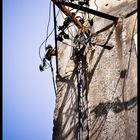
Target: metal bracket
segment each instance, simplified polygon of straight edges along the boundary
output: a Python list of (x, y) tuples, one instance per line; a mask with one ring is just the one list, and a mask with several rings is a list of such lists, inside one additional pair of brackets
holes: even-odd
[(60, 3), (73, 8), (86, 12), (88, 12), (89, 13), (103, 18), (114, 21), (115, 22), (119, 21), (118, 20), (118, 17), (113, 16), (105, 13), (103, 13), (99, 11), (98, 11), (85, 7), (72, 3), (68, 2), (63, 2), (65, 1), (61, 2)]

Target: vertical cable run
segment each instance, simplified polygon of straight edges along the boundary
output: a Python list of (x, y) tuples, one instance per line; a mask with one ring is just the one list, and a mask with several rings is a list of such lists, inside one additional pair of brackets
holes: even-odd
[(55, 4), (53, 2), (53, 7), (54, 21), (54, 30), (55, 40), (55, 44), (56, 58), (56, 74), (58, 74), (58, 54), (57, 41), (57, 28), (55, 27), (57, 27), (56, 14), (55, 8)]
[(77, 136), (76, 140), (89, 140), (89, 136), (88, 119), (88, 103), (87, 98), (86, 83), (85, 76), (86, 72), (85, 74), (86, 62), (86, 58), (84, 54), (84, 53), (86, 46), (84, 46), (80, 48), (80, 45), (79, 48), (75, 49), (76, 53), (75, 51), (76, 58), (77, 70), (77, 81), (78, 95), (77, 99), (78, 109), (77, 107), (78, 111), (78, 117), (77, 132)]
[(52, 76), (53, 83), (55, 95), (57, 95), (57, 92), (55, 84), (54, 72), (53, 71), (52, 61), (50, 59), (50, 64)]
[(82, 140), (82, 135), (83, 137), (82, 132), (83, 128), (82, 127), (82, 117), (83, 113), (82, 112), (82, 105), (83, 107), (82, 103), (81, 98), (82, 100), (83, 86), (82, 75), (83, 71), (83, 67), (82, 54), (81, 55), (79, 51), (79, 55), (77, 57), (77, 61), (78, 67), (77, 72), (77, 76), (78, 90), (78, 135), (77, 140)]
[(83, 79), (84, 71), (84, 64), (85, 58), (84, 60), (85, 56), (83, 55), (85, 48), (85, 47), (84, 45), (81, 49), (80, 47), (80, 45), (78, 49), (76, 49), (76, 55), (77, 71), (77, 80), (78, 96), (78, 119), (77, 134), (77, 140), (83, 140), (83, 136), (84, 124), (83, 125), (84, 121), (84, 110), (85, 112), (84, 107), (85, 109), (84, 105), (85, 107), (84, 98), (85, 98), (84, 93), (84, 83)]

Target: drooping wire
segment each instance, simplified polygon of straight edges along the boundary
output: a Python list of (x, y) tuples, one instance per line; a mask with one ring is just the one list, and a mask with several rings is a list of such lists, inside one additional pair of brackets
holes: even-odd
[(43, 61), (41, 55), (41, 48), (43, 45), (48, 39), (51, 35), (53, 33), (54, 29), (52, 29), (51, 33), (47, 36), (45, 40), (40, 44), (39, 49), (39, 54), (41, 61)]
[(55, 84), (54, 72), (53, 71), (52, 61), (50, 59), (50, 64), (52, 76), (53, 84), (55, 95), (57, 95), (57, 92)]
[[(47, 38), (49, 29), (50, 22), (51, 16), (51, 2), (50, 0), (49, 9), (49, 16), (47, 28), (46, 38)], [(45, 46), (46, 48), (47, 41), (46, 39)]]
[(63, 41), (61, 42), (66, 45), (74, 48), (76, 46), (73, 46)]
[(50, 21), (50, 19), (51, 15), (50, 17), (51, 13), (51, 2), (50, 0), (49, 7), (49, 19), (47, 27), (46, 35), (46, 39), (43, 41), (39, 47), (39, 56), (41, 60), (42, 61), (43, 61), (41, 55), (41, 48), (45, 42), (45, 46), (46, 48), (47, 41), (49, 37), (53, 32), (54, 28), (48, 36), (48, 32)]
[(55, 4), (53, 2), (53, 10), (54, 24), (54, 34), (55, 44), (56, 58), (56, 72), (58, 75), (58, 53), (57, 40), (57, 27), (56, 14)]
[[(70, 25), (69, 23), (68, 28), (67, 26), (65, 30), (69, 30), (67, 31), (71, 34), (71, 38), (72, 36), (74, 39), (74, 37), (70, 30), (69, 31)], [(63, 19), (64, 21), (65, 19), (63, 13), (61, 11), (61, 15)]]
[(98, 6), (96, 2), (96, 0), (94, 2), (94, 3), (96, 7), (96, 11), (98, 11)]
[[(94, 0), (94, 3), (96, 7), (96, 11), (98, 11), (98, 6), (96, 2), (96, 0)], [(94, 15), (92, 18), (94, 18), (96, 16)]]
[[(47, 28), (47, 36), (46, 36), (46, 39), (40, 44), (40, 46), (39, 46), (39, 56), (42, 62), (43, 61), (41, 56), (41, 48), (45, 42), (45, 46), (46, 46), (48, 38), (52, 35), (52, 33), (54, 32), (54, 27), (51, 32), (49, 33), (49, 35), (48, 35), (48, 28), (50, 27), (48, 26), (48, 28)], [(60, 10), (58, 10), (58, 12), (57, 11), (56, 18), (58, 17), (58, 14), (59, 14)], [(51, 22), (49, 21), (48, 23)], [(49, 24), (48, 24), (49, 25)]]
[(70, 28), (75, 25), (68, 25), (67, 29), (68, 31), (68, 32), (72, 35), (70, 36), (74, 38), (72, 29)]

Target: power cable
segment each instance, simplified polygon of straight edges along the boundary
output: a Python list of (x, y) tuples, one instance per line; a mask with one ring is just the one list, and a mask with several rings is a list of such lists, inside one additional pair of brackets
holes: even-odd
[(41, 55), (41, 48), (45, 42), (46, 42), (53, 32), (54, 31), (54, 27), (51, 32), (46, 38), (40, 45), (39, 48), (39, 54), (41, 61), (43, 61)]
[[(51, 16), (51, 2), (50, 0), (49, 9), (49, 16), (47, 28), (46, 38), (47, 38), (49, 29), (50, 22)], [(46, 39), (45, 46), (46, 48), (47, 41)]]
[(53, 71), (52, 60), (50, 60), (50, 64), (52, 76), (53, 84), (55, 95), (57, 95), (57, 92), (55, 84), (54, 72)]
[(54, 23), (54, 27), (55, 33), (54, 31), (55, 44), (56, 58), (56, 72), (58, 75), (58, 53), (57, 40), (57, 27), (56, 14), (55, 4), (53, 2), (53, 9)]
[[(53, 28), (49, 35), (47, 35), (45, 40), (40, 44), (39, 49), (39, 56), (41, 60), (42, 61), (43, 61), (41, 55), (41, 48), (45, 42), (47, 42), (48, 39), (52, 34), (54, 30), (54, 28)], [(57, 18), (60, 11), (59, 9), (56, 15), (56, 19)], [(46, 44), (45, 45), (46, 47)]]

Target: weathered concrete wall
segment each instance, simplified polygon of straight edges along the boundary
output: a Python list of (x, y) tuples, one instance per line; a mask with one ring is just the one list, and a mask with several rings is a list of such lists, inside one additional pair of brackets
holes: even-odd
[[(85, 107), (86, 113), (86, 118), (84, 121), (83, 136), (83, 140), (87, 139), (87, 134), (89, 134), (89, 140), (137, 140), (137, 58), (134, 41), (133, 37), (137, 31), (137, 13), (135, 12), (127, 16), (124, 16), (133, 11), (137, 8), (136, 0), (95, 0), (98, 6), (98, 10), (112, 15), (120, 17), (118, 22), (116, 26), (111, 25), (113, 22), (99, 17), (94, 17), (94, 26), (93, 32), (99, 31), (92, 41), (98, 44), (104, 44), (113, 46), (113, 49), (107, 50), (102, 47), (96, 45), (92, 47), (88, 45), (85, 52), (86, 59), (85, 70), (85, 74), (84, 78), (86, 87), (84, 91), (87, 95), (88, 99), (88, 103)], [(76, 140), (77, 130), (77, 122), (78, 118), (77, 109), (77, 74), (76, 76), (77, 67), (72, 58), (71, 60), (72, 47), (59, 43), (58, 56), (59, 75), (57, 75), (57, 91), (56, 104), (54, 114), (54, 119), (53, 140)], [(94, 0), (90, 0), (91, 7), (95, 8), (94, 7)], [(103, 30), (101, 29), (106, 28)]]

